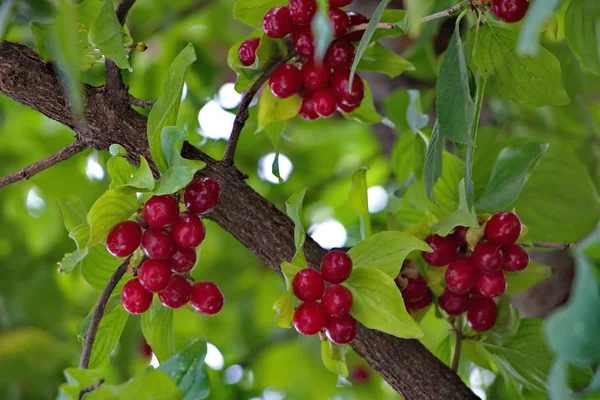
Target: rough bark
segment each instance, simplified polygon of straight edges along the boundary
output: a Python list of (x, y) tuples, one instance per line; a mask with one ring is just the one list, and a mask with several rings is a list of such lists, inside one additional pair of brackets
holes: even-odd
[[(44, 61), (33, 51), (23, 46), (3, 41), (0, 50), (0, 92), (20, 103), (24, 104), (73, 129), (80, 140), (94, 148), (106, 150), (113, 143), (121, 144), (133, 155), (141, 154), (149, 159), (149, 150), (146, 138), (146, 118), (129, 108), (111, 106), (110, 93), (103, 88), (85, 86), (85, 121), (79, 120), (71, 114), (68, 102), (62, 94), (60, 83), (56, 76), (53, 65)], [(197, 149), (186, 144), (182, 152), (184, 156), (203, 160), (208, 164), (201, 173), (219, 180), (223, 188), (219, 205), (207, 216), (229, 232), (241, 243), (277, 272), (281, 261), (291, 259), (294, 252), (293, 223), (285, 214), (247, 185), (242, 174), (234, 167), (212, 159)], [(389, 335), (360, 326), (358, 335), (352, 347), (383, 376), (390, 385), (407, 399), (429, 400), (478, 399), (458, 377), (416, 340), (399, 339)], [(317, 267), (325, 251), (308, 237), (305, 246), (307, 260), (312, 267)]]

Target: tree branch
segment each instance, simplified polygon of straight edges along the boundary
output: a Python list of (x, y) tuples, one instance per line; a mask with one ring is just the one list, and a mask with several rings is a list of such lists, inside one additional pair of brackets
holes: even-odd
[(104, 378), (100, 378), (98, 382), (94, 384), (84, 388), (80, 391), (78, 396), (78, 400), (82, 400), (84, 398), (85, 394), (90, 393), (94, 391), (100, 387), (105, 381)]
[(38, 173), (43, 171), (81, 152), (87, 148), (85, 144), (77, 140), (76, 141), (56, 152), (32, 164), (4, 177), (0, 178), (0, 188), (16, 182), (29, 179)]
[(452, 361), (450, 366), (451, 370), (456, 372), (459, 366), (460, 358), (463, 337), (462, 330), (462, 316), (457, 316), (455, 323), (455, 329), (456, 339), (454, 352)]
[(98, 299), (97, 304), (93, 312), (88, 329), (86, 333), (85, 340), (80, 359), (79, 368), (88, 369), (93, 346), (99, 325), (108, 301), (114, 289), (127, 270), (131, 256), (130, 256), (117, 268), (107, 283)]
[(254, 97), (263, 85), (266, 82), (277, 67), (284, 64), (296, 55), (295, 51), (289, 51), (287, 56), (281, 58), (272, 63), (257, 80), (247, 92), (243, 96), (238, 109), (231, 132), (222, 160), (223, 163), (227, 165), (233, 165), (237, 144), (242, 130), (249, 115), (248, 109)]

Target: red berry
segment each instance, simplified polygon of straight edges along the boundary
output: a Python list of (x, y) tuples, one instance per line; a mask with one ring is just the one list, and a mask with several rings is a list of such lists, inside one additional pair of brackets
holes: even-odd
[(479, 242), (471, 254), (471, 263), (480, 273), (487, 273), (499, 271), (502, 267), (503, 261), (503, 254), (500, 246), (487, 242)]
[(347, 314), (339, 318), (328, 317), (325, 327), (327, 337), (332, 342), (338, 344), (348, 344), (356, 337), (357, 331), (357, 323), (355, 319), (348, 314)]
[(246, 40), (242, 43), (238, 50), (238, 57), (243, 66), (248, 66), (254, 64), (256, 57), (256, 51), (259, 46), (260, 42), (260, 38), (254, 38)]
[(135, 221), (124, 221), (114, 226), (107, 237), (106, 244), (107, 249), (114, 257), (126, 257), (132, 254), (140, 244), (142, 235), (142, 229)]
[(311, 30), (309, 26), (297, 28), (293, 33), (292, 36), (293, 45), (298, 55), (309, 59), (313, 56), (314, 52), (314, 39)]
[(145, 289), (141, 284), (138, 278), (133, 278), (124, 284), (121, 294), (121, 301), (125, 310), (131, 314), (141, 314), (148, 310), (152, 302), (152, 293)]
[(410, 299), (410, 301), (417, 301), (427, 294), (428, 288), (427, 283), (423, 277), (420, 274), (417, 278), (413, 279), (407, 279), (408, 283), (406, 287), (402, 291), (402, 296), (406, 299)]
[(363, 99), (365, 94), (363, 81), (358, 74), (355, 74), (351, 88), (349, 89), (350, 70), (338, 70), (333, 73), (331, 77), (331, 82), (330, 84), (339, 104), (343, 104), (349, 106), (356, 106), (360, 104)]
[(459, 246), (466, 245), (468, 244), (466, 235), (469, 228), (464, 226), (459, 226), (454, 229), (454, 231), (453, 235), (459, 245)]
[(295, 276), (292, 282), (293, 291), (296, 297), (302, 301), (310, 302), (319, 300), (323, 294), (324, 290), (324, 283), (323, 279), (318, 271), (308, 268), (306, 268), (298, 272)]
[(329, 5), (332, 7), (343, 7), (348, 5), (353, 1), (351, 0), (329, 0)]
[(467, 319), (473, 330), (478, 331), (485, 331), (491, 329), (496, 322), (497, 314), (497, 310), (496, 305), (492, 299), (484, 296), (477, 295), (470, 298), (467, 313)]
[(504, 271), (508, 271), (512, 272), (516, 271), (520, 271), (526, 268), (529, 263), (529, 255), (525, 249), (521, 246), (516, 244), (511, 244), (504, 246), (502, 246), (502, 250), (504, 262), (502, 268)]
[(173, 229), (172, 234), (175, 243), (181, 247), (193, 249), (199, 246), (205, 238), (206, 231), (204, 225), (198, 216), (189, 212), (185, 212), (180, 214), (179, 218)]
[(342, 113), (347, 114), (351, 113), (359, 107), (359, 105), (351, 106), (347, 105), (343, 103), (338, 103), (337, 106), (338, 111)]
[(316, 91), (312, 94), (314, 103), (314, 109), (317, 115), (325, 118), (330, 116), (334, 114), (337, 109), (337, 104), (336, 99), (331, 89), (326, 87)]
[(422, 257), (429, 265), (436, 266), (443, 266), (448, 264), (457, 258), (458, 244), (452, 235), (444, 237), (437, 235), (431, 235), (424, 239), (426, 243), (432, 248), (433, 252), (422, 252)]
[(351, 371), (350, 376), (350, 381), (356, 384), (367, 384), (370, 378), (370, 373), (366, 368), (360, 367), (356, 367)]
[(415, 312), (423, 309), (427, 307), (431, 304), (432, 300), (432, 296), (431, 291), (428, 290), (426, 294), (420, 299), (416, 301), (412, 301), (405, 299), (405, 305), (406, 309), (410, 312)]
[(143, 233), (141, 243), (144, 250), (147, 256), (152, 259), (166, 259), (171, 253), (174, 246), (173, 240), (170, 234), (160, 229), (154, 228), (149, 228)]
[(138, 271), (138, 277), (141, 284), (145, 289), (151, 292), (160, 292), (166, 288), (172, 275), (170, 266), (166, 261), (162, 260), (148, 259), (141, 266)]
[(337, 70), (338, 69), (347, 69), (351, 66), (354, 59), (355, 54), (355, 50), (352, 44), (347, 40), (343, 38), (334, 41), (329, 47), (325, 55), (324, 61), (325, 65)]
[(469, 259), (465, 257), (460, 257), (448, 265), (445, 275), (446, 286), (448, 290), (458, 294), (465, 294), (469, 292), (475, 284), (476, 272), (471, 264)]
[(267, 35), (273, 38), (282, 38), (291, 33), (293, 25), (293, 22), (288, 7), (282, 6), (276, 6), (269, 10), (265, 15), (262, 22), (262, 28)]
[(330, 8), (329, 13), (329, 17), (332, 23), (334, 31), (334, 37), (339, 37), (345, 34), (348, 30), (350, 26), (350, 17), (343, 11), (337, 8)]
[(352, 307), (353, 301), (353, 297), (349, 289), (341, 285), (331, 285), (325, 289), (321, 301), (322, 307), (329, 316), (339, 318), (349, 313)]
[(292, 65), (285, 64), (287, 65), (281, 65), (275, 69), (270, 78), (269, 85), (271, 91), (276, 97), (283, 98), (287, 98), (299, 92), (302, 82), (302, 75), (299, 69)]
[(142, 356), (146, 358), (151, 358), (153, 353), (151, 346), (148, 344), (146, 340), (142, 339), (140, 342), (140, 346), (139, 349)]
[(503, 272), (495, 272), (483, 274), (478, 275), (475, 283), (478, 293), (490, 298), (497, 297), (501, 295), (505, 292), (507, 285), (506, 279)]
[(518, 240), (521, 232), (521, 223), (518, 216), (511, 212), (501, 212), (492, 216), (487, 222), (485, 230), (485, 237), (491, 242), (502, 245), (506, 245), (514, 243)]
[(467, 294), (459, 294), (446, 290), (438, 299), (439, 306), (448, 314), (454, 316), (459, 315), (467, 311), (468, 306), (469, 302), (469, 298)]
[(519, 21), (523, 19), (528, 9), (529, 5), (529, 0), (492, 0), (492, 12), (500, 19), (506, 22), (510, 23), (514, 23)]
[(308, 336), (316, 334), (323, 329), (327, 321), (327, 317), (324, 310), (319, 303), (313, 302), (309, 302), (303, 303), (295, 310), (293, 317), (294, 326), (300, 334)]
[(162, 228), (176, 223), (179, 212), (179, 206), (176, 198), (171, 195), (156, 195), (158, 196), (153, 196), (144, 204), (143, 214), (144, 220), (148, 223), (150, 227), (158, 228)]
[(321, 275), (325, 281), (334, 284), (338, 284), (348, 279), (352, 271), (352, 260), (344, 251), (334, 250), (327, 253), (323, 258), (321, 262)]
[(303, 82), (305, 87), (310, 90), (314, 90), (326, 87), (328, 85), (331, 74), (330, 69), (321, 64), (318, 64), (311, 60), (307, 60), (302, 67)]
[(167, 259), (167, 261), (170, 265), (173, 272), (182, 273), (189, 272), (194, 266), (196, 262), (196, 254), (195, 250), (187, 248), (183, 248), (178, 246), (174, 246), (173, 250)]
[(182, 307), (189, 302), (191, 291), (191, 286), (187, 279), (180, 275), (173, 275), (170, 280), (166, 288), (158, 294), (159, 299), (164, 306), (173, 309), (177, 309)]
[(307, 120), (314, 120), (319, 118), (319, 115), (315, 112), (314, 105), (315, 107), (314, 101), (314, 97), (313, 99), (312, 93), (307, 93), (304, 97), (302, 103), (301, 108), (298, 114), (303, 118)]
[(296, 25), (309, 25), (316, 12), (317, 8), (316, 0), (290, 0), (288, 5), (291, 18)]
[[(350, 20), (350, 27), (353, 27), (359, 25), (365, 24), (369, 22), (368, 18), (362, 14), (353, 12), (348, 12), (347, 14)], [(358, 31), (350, 33), (345, 36), (346, 39), (353, 42), (360, 42), (364, 34), (364, 30), (360, 30), (362, 31)]]
[(192, 285), (190, 297), (190, 302), (194, 310), (202, 314), (209, 315), (213, 315), (218, 313), (222, 309), (224, 301), (223, 294), (213, 282), (205, 281), (199, 281)]
[(184, 194), (184, 202), (188, 210), (194, 213), (205, 213), (213, 209), (217, 205), (220, 195), (220, 186), (218, 181), (208, 177), (203, 177), (192, 180), (186, 187)]

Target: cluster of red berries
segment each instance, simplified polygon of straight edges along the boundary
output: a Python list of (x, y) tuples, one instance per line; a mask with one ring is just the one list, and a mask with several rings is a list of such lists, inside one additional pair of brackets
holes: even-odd
[[(334, 250), (327, 253), (321, 263), (321, 272), (308, 268), (298, 272), (292, 282), (293, 292), (297, 298), (303, 302), (296, 309), (293, 316), (294, 326), (299, 333), (308, 336), (316, 334), (324, 330), (328, 339), (337, 344), (347, 344), (355, 338), (357, 331), (357, 321), (349, 314), (353, 304), (352, 292), (340, 284), (348, 279), (352, 271), (352, 260), (347, 254), (341, 251)], [(329, 284), (326, 288), (325, 281)]]
[(500, 19), (506, 22), (510, 23), (514, 23), (522, 20), (527, 12), (529, 5), (529, 0), (492, 0), (492, 5), (491, 9), (494, 14)]
[[(268, 11), (263, 18), (262, 26), (265, 34), (273, 38), (281, 38), (291, 35), (295, 51), (302, 59), (296, 63), (281, 65), (274, 70), (269, 81), (270, 90), (277, 98), (286, 98), (296, 94), (301, 94), (303, 98), (300, 114), (304, 119), (312, 120), (322, 117), (330, 117), (338, 110), (343, 113), (350, 113), (360, 105), (365, 95), (364, 83), (356, 73), (349, 89), (350, 67), (354, 61), (355, 49), (351, 42), (361, 41), (364, 31), (348, 32), (351, 27), (369, 22), (368, 18), (361, 14), (343, 11), (339, 8), (350, 4), (352, 0), (329, 0), (329, 17), (333, 26), (335, 40), (329, 46), (322, 62), (314, 60), (315, 45), (311, 29), (311, 23), (317, 11), (316, 0), (289, 0), (288, 6), (277, 6)], [(256, 50), (260, 43), (259, 37), (245, 41), (239, 48), (238, 56), (242, 64), (248, 66), (256, 61)]]
[[(422, 253), (422, 257), (430, 266), (437, 267), (448, 265), (445, 275), (446, 289), (438, 299), (438, 304), (447, 314), (455, 316), (467, 312), (467, 318), (472, 328), (477, 331), (484, 331), (489, 329), (496, 323), (497, 309), (493, 299), (503, 294), (506, 289), (506, 279), (503, 271), (513, 272), (523, 270), (529, 264), (529, 255), (522, 246), (515, 244), (521, 234), (521, 223), (517, 215), (511, 212), (501, 212), (492, 216), (486, 223), (484, 237), (469, 253), (466, 235), (469, 228), (457, 227), (453, 234), (446, 236), (432, 235), (424, 239), (434, 251)], [(433, 298), (424, 278), (419, 275), (416, 279), (408, 279), (408, 284), (403, 288), (402, 293), (409, 311), (419, 310), (429, 305)]]
[(198, 178), (189, 183), (185, 189), (183, 199), (188, 211), (180, 212), (179, 202), (174, 195), (161, 195), (153, 196), (144, 204), (142, 216), (138, 222), (129, 220), (117, 224), (109, 233), (106, 242), (106, 247), (111, 254), (117, 257), (127, 257), (134, 253), (140, 244), (147, 258), (137, 270), (137, 277), (130, 280), (124, 285), (121, 296), (122, 305), (130, 314), (141, 314), (148, 310), (152, 301), (153, 293), (158, 293), (159, 300), (166, 307), (174, 309), (180, 308), (190, 302), (194, 310), (205, 315), (217, 314), (223, 306), (223, 294), (213, 282), (205, 281), (191, 283), (186, 275), (196, 264), (196, 249), (203, 241), (206, 233), (204, 225), (198, 214), (206, 213), (216, 206), (220, 195), (220, 187), (218, 182), (210, 178)]

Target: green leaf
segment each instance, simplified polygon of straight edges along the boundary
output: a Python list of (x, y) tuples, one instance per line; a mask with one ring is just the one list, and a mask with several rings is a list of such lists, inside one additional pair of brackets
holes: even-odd
[(272, 164), (272, 171), (273, 175), (278, 178), (279, 184), (284, 183), (279, 170), (279, 162), (280, 148), (281, 136), (285, 129), (287, 125), (287, 121), (283, 122), (276, 122), (268, 124), (265, 129), (269, 138), (275, 149), (275, 157)]
[(545, 0), (543, 1), (535, 1), (527, 12), (524, 20), (519, 39), (518, 46), (518, 52), (522, 55), (536, 55), (539, 50), (539, 35), (540, 29), (549, 19), (562, 2), (559, 0)]
[(424, 181), (426, 196), (431, 202), (436, 203), (434, 195), (434, 188), (442, 173), (443, 161), (443, 153), (445, 142), (445, 138), (441, 133), (439, 127), (439, 121), (436, 119), (433, 130), (426, 152), (424, 167)]
[(363, 240), (369, 238), (371, 234), (371, 222), (368, 207), (367, 185), (366, 178), (366, 172), (369, 167), (361, 167), (353, 174), (351, 187), (349, 195), (349, 200), (351, 208), (360, 216), (361, 234)]
[(600, 7), (587, 0), (571, 0), (566, 13), (565, 20), (565, 32), (570, 48), (577, 57), (583, 66), (596, 75), (600, 75)]
[(452, 215), (458, 209), (460, 196), (459, 191), (459, 186), (464, 177), (464, 165), (463, 161), (447, 151), (442, 151), (442, 158), (444, 167), (438, 180), (433, 188), (433, 192), (432, 197), (436, 200), (437, 204), (430, 202), (424, 199), (431, 213), (435, 215), (440, 221)]
[(298, 272), (303, 269), (308, 267), (290, 263), (286, 261), (281, 263), (280, 268), (284, 277), (285, 282), (288, 289), (292, 287), (292, 283), (293, 279)]
[[(120, 296), (113, 296), (108, 302), (103, 316), (100, 322), (92, 350), (89, 366), (91, 368), (96, 368), (108, 365), (111, 352), (115, 349), (119, 342), (122, 333), (129, 316), (129, 314), (123, 307), (120, 300)], [(89, 319), (95, 307), (90, 311)]]
[(492, 362), (492, 358), (482, 342), (466, 339), (462, 343), (462, 350), (463, 354), (472, 362), (478, 366), (482, 368), (494, 371), (495, 369)]
[(161, 134), (161, 146), (164, 154), (167, 167), (168, 167), (161, 177), (155, 190), (155, 194), (161, 195), (174, 193), (188, 184), (194, 177), (196, 172), (203, 168), (206, 164), (203, 161), (186, 159), (181, 156), (182, 147), (187, 135), (186, 131), (180, 128), (172, 126), (163, 127)]
[(317, 0), (317, 11), (311, 23), (311, 28), (314, 39), (314, 59), (318, 62), (322, 61), (328, 48), (334, 37), (334, 31), (333, 26), (328, 14), (329, 6), (327, 0)]
[(471, 89), (469, 84), (470, 74), (465, 57), (464, 49), (460, 35), (458, 24), (453, 34), (447, 51), (442, 61), (436, 87), (436, 107), (440, 134), (454, 142), (466, 144), (474, 144), (471, 136), (475, 109), (475, 102), (471, 95)]
[(155, 183), (151, 170), (146, 160), (143, 156), (140, 156), (140, 167), (137, 168), (132, 165), (121, 156), (115, 156), (108, 160), (107, 165), (107, 170), (112, 179), (110, 189), (123, 189), (135, 192), (151, 191), (154, 187)]
[(161, 146), (161, 133), (164, 127), (169, 126), (176, 125), (179, 108), (184, 82), (188, 71), (191, 65), (196, 59), (196, 55), (192, 44), (188, 44), (179, 54), (171, 64), (167, 72), (167, 76), (163, 87), (163, 91), (152, 108), (148, 116), (147, 128), (147, 132), (152, 158), (155, 163), (161, 172), (166, 171), (167, 167), (166, 159)]
[(89, 239), (90, 231), (90, 226), (86, 223), (74, 227), (69, 233), (69, 237), (71, 237), (77, 246), (77, 250), (72, 253), (67, 253), (59, 264), (59, 273), (69, 273), (89, 254), (86, 245)]
[(402, 338), (420, 338), (423, 334), (418, 324), (408, 313), (398, 288), (392, 278), (379, 270), (371, 268), (355, 268), (348, 280), (342, 284), (351, 291), (353, 298), (353, 306), (350, 314), (358, 321), (370, 329), (374, 329)]
[(174, 353), (173, 330), (173, 310), (163, 306), (156, 295), (149, 310), (142, 315), (142, 331), (146, 340), (151, 347), (154, 353), (160, 362), (163, 362), (170, 358)]
[(374, 124), (380, 122), (383, 118), (377, 111), (375, 107), (372, 94), (368, 83), (364, 81), (365, 92), (365, 96), (362, 101), (359, 107), (350, 113), (343, 113), (344, 118), (357, 121), (362, 123), (369, 124)]
[(523, 143), (522, 145), (505, 147), (499, 154), (493, 167), (489, 181), (484, 192), (478, 200), (476, 204), (477, 211), (482, 211), (493, 212), (507, 209), (511, 205), (517, 200), (524, 185), (539, 161), (548, 148), (548, 144), (532, 143)]
[(88, 211), (83, 204), (81, 200), (70, 202), (66, 202), (66, 203), (59, 199), (59, 203), (62, 211), (64, 224), (66, 229), (70, 232), (76, 227), (83, 224), (87, 224), (86, 216)]
[(416, 37), (420, 35), (423, 22), (422, 23), (422, 18), (428, 14), (432, 7), (432, 2), (417, 0), (406, 0), (407, 15), (407, 19), (409, 31), (409, 35), (412, 37)]
[(288, 1), (286, 0), (238, 0), (233, 7), (233, 17), (252, 27), (256, 27), (260, 26), (264, 16), (269, 10), (275, 6), (287, 5)]
[(109, 232), (116, 224), (126, 220), (139, 208), (140, 204), (134, 193), (127, 194), (113, 190), (108, 190), (93, 204), (87, 216), (87, 221), (91, 229), (88, 247), (104, 240)]
[(507, 286), (506, 293), (519, 293), (529, 288), (535, 284), (551, 276), (552, 272), (551, 268), (545, 265), (536, 262), (530, 259), (529, 265), (524, 270), (516, 272), (504, 272), (505, 278), (506, 276)]
[(492, 329), (486, 332), (487, 340), (485, 341), (493, 344), (500, 345), (517, 333), (520, 323), (520, 319), (519, 312), (512, 306), (510, 297), (506, 295), (502, 295), (497, 304), (497, 308), (498, 312), (496, 322), (492, 328)]
[(295, 296), (291, 287), (290, 286), (282, 296), (274, 303), (273, 308), (276, 312), (275, 321), (276, 325), (281, 328), (290, 328), (293, 317), (294, 310)]
[(404, 261), (409, 254), (414, 251), (431, 251), (431, 248), (423, 241), (404, 232), (398, 231), (384, 231), (377, 233), (365, 240), (360, 242), (350, 249), (347, 254), (351, 257), (354, 269), (366, 268), (377, 269), (393, 279), (397, 277)]
[[(90, 286), (97, 290), (102, 290), (106, 285), (112, 275), (122, 262), (122, 260), (113, 256), (106, 250), (106, 246), (103, 244), (98, 244), (88, 249), (88, 254), (81, 262), (81, 272), (83, 277)], [(119, 293), (126, 280), (122, 279), (118, 284), (113, 293)]]
[(204, 360), (207, 352), (206, 342), (197, 338), (189, 345), (166, 361), (162, 363), (158, 369), (168, 375), (183, 395), (183, 400), (189, 400), (204, 399), (208, 397), (210, 390), (207, 373)]
[(122, 69), (130, 68), (127, 51), (125, 45), (125, 39), (128, 36), (120, 22), (119, 22), (111, 1), (105, 1), (100, 13), (92, 25), (89, 34), (89, 41), (98, 48), (104, 56), (112, 60)]
[(404, 188), (408, 187), (411, 184), (417, 179), (422, 179), (426, 144), (422, 135), (418, 134), (413, 134), (406, 132), (397, 139), (392, 152), (391, 164), (398, 183)]
[(291, 218), (294, 223), (294, 239), (296, 252), (292, 261), (304, 267), (307, 266), (304, 255), (303, 247), (306, 237), (306, 233), (301, 220), (302, 208), (303, 202), (306, 192), (306, 187), (302, 191), (292, 194), (286, 201), (286, 213)]
[(519, 55), (516, 50), (519, 30), (504, 23), (488, 20), (486, 24), (479, 29), (478, 38), (473, 51), (473, 61), (481, 73), (487, 80), (487, 89), (495, 94), (509, 99), (521, 104), (537, 107), (549, 105), (564, 105), (569, 103), (569, 97), (560, 82), (561, 78), (561, 70), (560, 63), (554, 55), (544, 48), (540, 48), (539, 54), (535, 57)]
[[(420, 91), (413, 89), (406, 90), (402, 89), (393, 92), (384, 99), (383, 104), (386, 115), (394, 124), (397, 131), (403, 133), (408, 130), (415, 134), (425, 127), (429, 121), (429, 116), (422, 111)], [(399, 141), (405, 136), (401, 135)]]
[(406, 71), (414, 71), (415, 69), (413, 65), (395, 52), (376, 42), (373, 42), (366, 48), (356, 70), (362, 70), (383, 73), (393, 78), (398, 76)]
[(120, 386), (119, 391), (119, 400), (146, 400), (150, 399), (173, 400), (177, 400), (182, 398), (182, 394), (178, 390), (175, 382), (166, 374), (160, 370), (150, 367), (138, 374), (132, 379)]
[(432, 226), (432, 233), (442, 236), (446, 236), (453, 231), (455, 227), (460, 226), (473, 227), (478, 226), (477, 214), (473, 209), (469, 209), (466, 198), (465, 183), (463, 179), (459, 184), (459, 204), (457, 210), (450, 216)]
[(321, 341), (321, 356), (324, 366), (330, 371), (345, 378), (348, 377), (348, 369), (345, 358), (346, 346), (340, 345), (335, 344), (327, 340), (328, 341)]
[(258, 121), (257, 132), (262, 131), (269, 124), (273, 122), (279, 122), (286, 121), (296, 116), (300, 110), (302, 101), (299, 96), (296, 95), (283, 99), (275, 97), (270, 90), (263, 90), (258, 105)]

